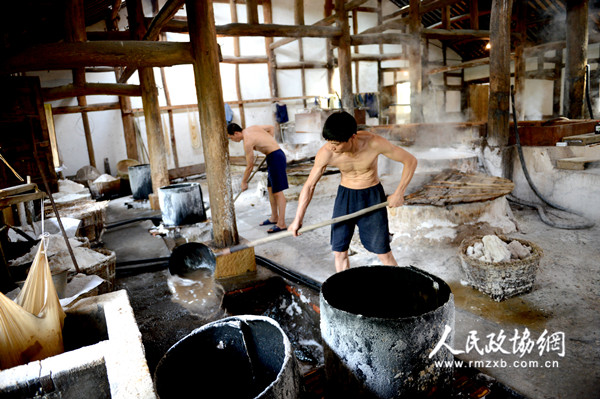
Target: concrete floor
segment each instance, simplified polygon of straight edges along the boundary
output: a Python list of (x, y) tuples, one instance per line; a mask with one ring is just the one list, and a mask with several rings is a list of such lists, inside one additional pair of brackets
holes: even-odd
[[(586, 230), (563, 230), (550, 227), (542, 222), (535, 211), (512, 207), (518, 231), (510, 236), (534, 242), (544, 250), (533, 291), (498, 303), (466, 285), (457, 254), (459, 242), (444, 240), (437, 242), (412, 240), (392, 249), (399, 265), (411, 265), (441, 277), (449, 284), (455, 297), (456, 319), (453, 349), (465, 351), (455, 356), (460, 360), (477, 362), (477, 369), (527, 398), (600, 398), (597, 387), (600, 380), (600, 333), (598, 261), (600, 257), (600, 225)], [(334, 273), (333, 257), (329, 247), (329, 227), (306, 233), (296, 238), (290, 237), (255, 247), (256, 254), (274, 261), (321, 283)], [(268, 228), (257, 225), (269, 215), (269, 205), (263, 195), (259, 174), (236, 202), (236, 220), (240, 236), (250, 241), (264, 237)], [(118, 263), (120, 251), (124, 256), (144, 258), (168, 254), (167, 246), (157, 237), (144, 237), (145, 245), (132, 244), (123, 246), (123, 237), (117, 237), (115, 231), (108, 231), (103, 238), (106, 246), (116, 248)], [(323, 184), (323, 189), (317, 192), (308, 210), (304, 224), (309, 225), (329, 218), (335, 192)], [(107, 222), (135, 217), (142, 211), (125, 207), (126, 197), (111, 202), (107, 211)], [(564, 337), (564, 356), (554, 347), (540, 355), (540, 345), (549, 342), (545, 337)], [(378, 264), (376, 256), (359, 252), (351, 257), (352, 266)], [(286, 221), (290, 223), (295, 213), (297, 204), (290, 189)], [(477, 346), (484, 351), (480, 354), (470, 346), (478, 338)], [(522, 351), (522, 344), (531, 344), (530, 353)], [(206, 194), (205, 181), (199, 180)], [(138, 280), (146, 277), (129, 277)]]
[[(458, 256), (459, 242), (440, 241), (436, 243), (414, 241), (392, 249), (399, 264), (415, 266), (440, 277), (449, 284), (455, 297), (456, 317), (454, 349), (468, 352), (456, 356), (463, 361), (484, 361), (484, 367), (477, 368), (528, 398), (600, 398), (597, 387), (600, 380), (600, 314), (600, 281), (598, 277), (600, 253), (600, 227), (597, 223), (591, 230), (564, 230), (551, 227), (543, 223), (535, 210), (512, 208), (518, 231), (510, 236), (534, 242), (544, 250), (533, 291), (529, 293), (497, 302), (465, 284)], [(329, 228), (324, 228), (295, 238), (287, 238), (255, 248), (256, 254), (266, 257), (319, 281), (323, 281), (334, 272), (333, 258), (328, 243)], [(268, 204), (250, 191), (241, 195), (236, 207), (239, 233), (250, 241), (264, 236), (266, 228), (256, 226), (269, 212)], [(549, 336), (556, 333), (564, 333), (564, 357), (554, 351), (539, 354), (538, 343), (530, 353), (522, 357), (517, 343), (529, 342), (521, 339), (528, 329), (532, 341), (537, 341), (544, 332)], [(315, 197), (309, 206), (304, 225), (312, 224), (330, 217), (334, 192)], [(504, 343), (494, 351), (481, 355), (474, 349), (467, 351), (467, 339), (473, 330), (482, 350), (490, 341), (489, 334), (495, 334), (491, 342), (499, 342), (501, 334), (505, 335)], [(353, 266), (379, 264), (376, 257), (358, 253), (350, 258)], [(289, 202), (287, 210), (289, 224), (293, 218), (298, 202)], [(558, 361), (545, 367), (546, 361)]]

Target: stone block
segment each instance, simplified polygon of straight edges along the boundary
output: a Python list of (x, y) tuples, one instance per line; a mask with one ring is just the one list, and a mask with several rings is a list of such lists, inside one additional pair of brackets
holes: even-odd
[(252, 247), (228, 254), (220, 255), (216, 257), (216, 265), (214, 273), (214, 278), (222, 278), (236, 276), (256, 271), (256, 262), (254, 249)]
[(65, 352), (42, 360), (0, 371), (0, 397), (84, 398), (89, 399), (113, 398), (132, 399), (154, 399), (156, 396), (144, 353), (141, 337), (126, 291), (122, 290), (94, 297), (82, 299), (64, 309), (67, 315), (63, 331)]

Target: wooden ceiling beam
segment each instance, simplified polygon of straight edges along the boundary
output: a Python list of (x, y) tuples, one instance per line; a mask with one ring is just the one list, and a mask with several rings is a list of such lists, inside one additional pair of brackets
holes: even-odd
[(179, 42), (115, 41), (103, 41), (101, 42), (66, 43), (55, 43), (35, 46), (27, 49), (7, 59), (0, 62), (0, 72), (8, 74), (27, 71), (58, 70), (92, 66), (118, 66), (149, 67), (171, 66), (181, 64), (191, 64), (193, 60), (191, 53), (191, 47), (189, 43)]
[(42, 93), (44, 101), (52, 101), (60, 99), (80, 96), (95, 95), (140, 96), (141, 96), (141, 89), (139, 85), (118, 84), (102, 83), (86, 83), (82, 86), (76, 86), (72, 84), (69, 84), (62, 86), (47, 88), (42, 88)]

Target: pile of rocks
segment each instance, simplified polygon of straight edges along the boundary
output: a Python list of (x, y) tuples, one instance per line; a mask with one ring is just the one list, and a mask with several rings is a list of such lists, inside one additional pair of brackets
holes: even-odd
[(475, 242), (467, 248), (466, 255), (484, 262), (503, 262), (526, 259), (531, 256), (532, 248), (516, 240), (513, 240), (507, 243), (495, 235), (485, 235), (481, 240)]

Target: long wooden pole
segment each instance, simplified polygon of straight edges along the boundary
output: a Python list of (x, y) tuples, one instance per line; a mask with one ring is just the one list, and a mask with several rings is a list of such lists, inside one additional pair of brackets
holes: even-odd
[(198, 101), (203, 146), (212, 219), (214, 244), (218, 247), (225, 247), (239, 243), (239, 239), (236, 222), (229, 167), (229, 160), (228, 141), (225, 130), (225, 115), (219, 67), (218, 49), (212, 2), (208, 0), (186, 0), (186, 6), (190, 36), (194, 58), (194, 69), (196, 89)]

